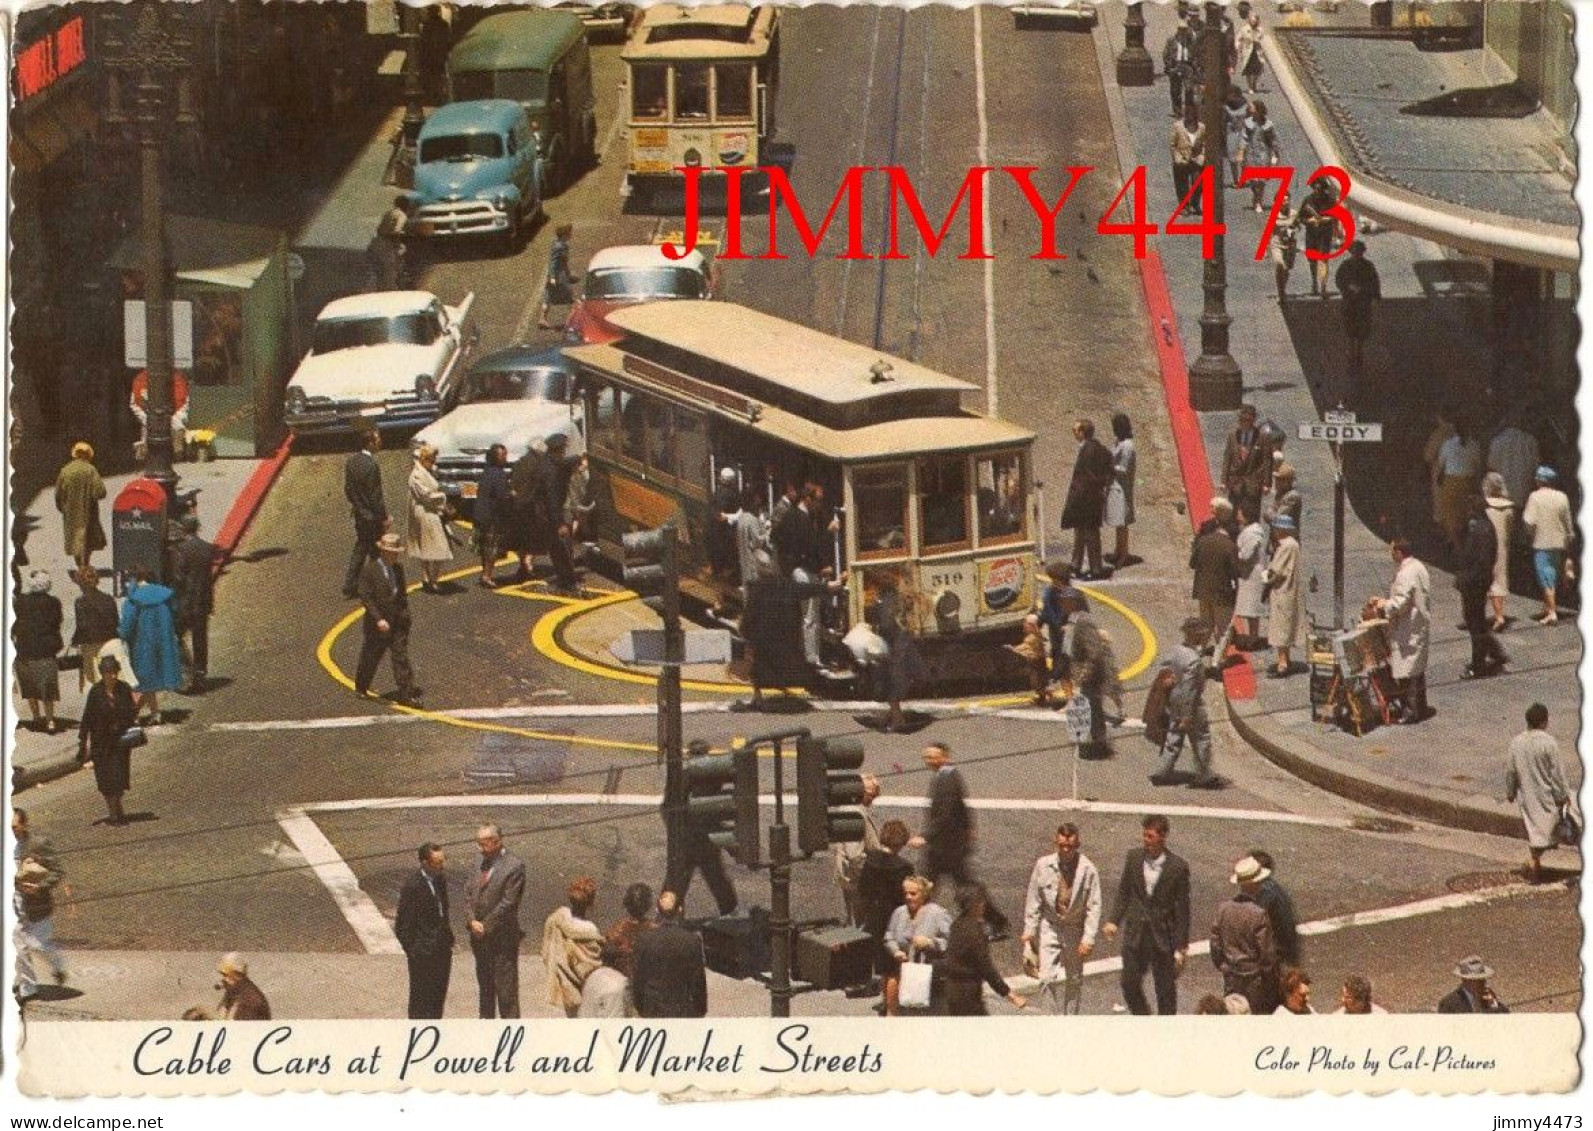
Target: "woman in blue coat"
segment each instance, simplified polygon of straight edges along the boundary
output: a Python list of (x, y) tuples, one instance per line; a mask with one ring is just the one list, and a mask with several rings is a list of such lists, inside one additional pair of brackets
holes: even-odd
[(173, 614), (175, 595), (173, 589), (152, 581), (148, 570), (139, 570), (125, 600), (119, 626), (119, 636), (126, 645), (130, 661), (140, 689), (140, 708), (148, 722), (157, 723), (161, 721), (157, 692), (177, 689), (182, 685), (181, 654)]

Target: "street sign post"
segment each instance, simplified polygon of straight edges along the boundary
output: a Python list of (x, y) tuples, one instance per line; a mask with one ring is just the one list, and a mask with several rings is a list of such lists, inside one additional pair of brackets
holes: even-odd
[(1333, 572), (1334, 630), (1344, 630), (1344, 532), (1346, 499), (1341, 444), (1346, 443), (1376, 443), (1382, 441), (1382, 423), (1361, 423), (1355, 413), (1343, 409), (1341, 404), (1337, 409), (1324, 411), (1322, 421), (1297, 424), (1297, 438), (1307, 441), (1323, 441), (1331, 443), (1334, 463)]

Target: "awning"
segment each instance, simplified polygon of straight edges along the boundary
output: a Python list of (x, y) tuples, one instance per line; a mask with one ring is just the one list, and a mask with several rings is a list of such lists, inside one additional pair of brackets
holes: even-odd
[(1266, 47), (1268, 62), (1322, 163), (1341, 166), (1350, 174), (1352, 208), (1392, 228), (1474, 254), (1542, 269), (1575, 274), (1579, 265), (1579, 215), (1573, 194), (1574, 175), (1560, 149), (1561, 126), (1543, 109), (1512, 96), (1509, 69), (1486, 50), (1440, 53), (1420, 51), (1407, 35), (1361, 29), (1275, 29)]
[[(267, 268), (282, 239), (281, 233), (270, 229), (198, 217), (168, 216), (165, 222), (168, 245), (175, 279), (249, 291)], [(140, 237), (136, 234), (121, 243), (107, 265), (116, 269), (143, 270), (144, 262)]]

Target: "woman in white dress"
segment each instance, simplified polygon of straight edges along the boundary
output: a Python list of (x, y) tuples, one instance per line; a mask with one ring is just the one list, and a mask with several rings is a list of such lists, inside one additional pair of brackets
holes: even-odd
[(1265, 575), (1268, 562), (1268, 529), (1256, 515), (1246, 513), (1245, 506), (1241, 505), (1235, 515), (1242, 526), (1235, 545), (1240, 567), (1234, 614), (1242, 623), (1244, 640), (1235, 642), (1243, 649), (1253, 648), (1259, 637), (1260, 619), (1265, 611), (1267, 588)]
[(1299, 645), (1303, 618), (1302, 596), (1299, 585), (1300, 546), (1295, 536), (1295, 523), (1291, 517), (1279, 515), (1273, 522), (1272, 534), (1274, 546), (1265, 574), (1270, 604), (1268, 627), (1268, 643), (1276, 650), (1275, 668), (1268, 674), (1272, 678), (1283, 678), (1292, 674), (1291, 650)]
[(1113, 480), (1107, 491), (1103, 517), (1104, 525), (1115, 527), (1115, 551), (1107, 557), (1116, 570), (1134, 563), (1129, 551), (1129, 527), (1135, 522), (1134, 495), (1134, 482), (1136, 471), (1136, 456), (1131, 422), (1124, 413), (1115, 413), (1111, 422), (1115, 440), (1112, 450)]
[(1483, 478), (1483, 491), (1487, 516), (1495, 530), (1497, 546), (1493, 575), (1488, 594), (1493, 613), (1492, 627), (1495, 632), (1505, 629), (1504, 600), (1508, 593), (1507, 568), (1511, 538), (1516, 518), (1514, 504), (1510, 498), (1502, 474), (1490, 471)]
[(414, 466), (409, 479), (409, 508), (407, 539), (410, 555), (420, 560), (423, 576), (423, 589), (429, 593), (439, 593), (438, 584), (443, 565), (452, 560), (452, 553), (444, 525), (447, 509), (447, 497), (432, 472), (437, 458), (437, 448), (424, 443), (416, 449)]

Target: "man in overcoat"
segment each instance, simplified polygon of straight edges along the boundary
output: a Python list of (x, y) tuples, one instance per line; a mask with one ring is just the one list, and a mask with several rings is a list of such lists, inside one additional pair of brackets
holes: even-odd
[(1084, 960), (1093, 952), (1102, 913), (1102, 895), (1098, 869), (1080, 850), (1080, 832), (1074, 823), (1059, 824), (1055, 834), (1056, 853), (1042, 856), (1034, 863), (1026, 895), (1022, 944), (1034, 950), (1042, 996), (1051, 1014), (1079, 1014), (1081, 1007)]
[(377, 558), (376, 542), (390, 527), (390, 518), (386, 507), (379, 464), (375, 456), (381, 447), (380, 432), (367, 420), (359, 417), (354, 425), (358, 449), (344, 461), (344, 494), (351, 508), (355, 532), (355, 543), (345, 575), (342, 591), (344, 598), (357, 598), (360, 572), (365, 563)]
[(479, 827), (475, 838), (481, 854), (477, 874), (471, 879), (468, 929), (476, 966), (480, 1018), (519, 1018), (518, 950), (523, 933), (518, 916), (525, 885), (525, 864), (504, 849), (499, 827), (490, 824)]
[(1062, 529), (1075, 531), (1071, 563), (1076, 578), (1086, 580), (1109, 575), (1111, 571), (1103, 565), (1099, 527), (1103, 521), (1106, 493), (1114, 480), (1114, 470), (1111, 452), (1095, 436), (1095, 425), (1088, 418), (1075, 421), (1073, 433), (1079, 444), (1060, 523)]
[(79, 570), (89, 567), (92, 554), (106, 546), (106, 538), (99, 512), (99, 503), (106, 495), (105, 485), (93, 462), (94, 452), (90, 444), (81, 441), (73, 444), (71, 460), (61, 469), (56, 482), (55, 503), (62, 517), (65, 552), (75, 561)]

